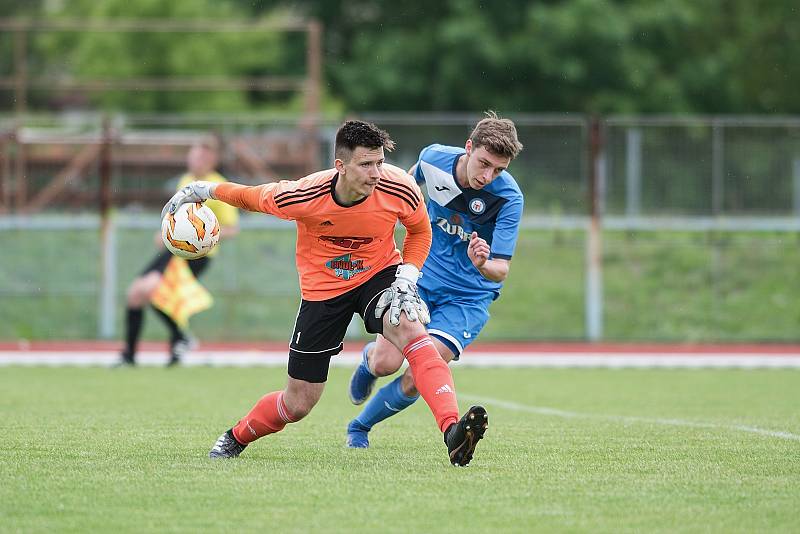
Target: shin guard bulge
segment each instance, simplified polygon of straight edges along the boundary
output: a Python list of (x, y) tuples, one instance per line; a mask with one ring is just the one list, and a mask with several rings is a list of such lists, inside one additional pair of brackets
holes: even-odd
[(458, 421), (458, 407), (454, 384), (450, 368), (437, 351), (430, 337), (426, 334), (411, 341), (402, 351), (410, 366), (416, 388), (431, 410), (442, 433), (452, 424)]
[(261, 398), (246, 416), (240, 420), (233, 429), (234, 438), (242, 444), (247, 444), (263, 436), (281, 431), (287, 423), (295, 422), (297, 420), (289, 413), (283, 400), (283, 391), (269, 393)]

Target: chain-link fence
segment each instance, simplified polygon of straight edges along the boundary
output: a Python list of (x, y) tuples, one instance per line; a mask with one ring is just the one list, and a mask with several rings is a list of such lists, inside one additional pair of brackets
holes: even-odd
[[(591, 119), (580, 116), (513, 116), (526, 149), (510, 167), (526, 196), (525, 221), (509, 279), (481, 339), (582, 339), (724, 341), (795, 341), (800, 339), (800, 280), (795, 276), (800, 230), (800, 121), (793, 119), (717, 118), (607, 118), (600, 122), (598, 149), (591, 153)], [(336, 120), (309, 125), (290, 117), (196, 116), (111, 117), (77, 116), (0, 122), (0, 211), (0, 294), (0, 339), (80, 338), (119, 335), (126, 286), (151, 258), (158, 211), (185, 167), (185, 149), (199, 137), (213, 131), (223, 139), (222, 171), (230, 178), (247, 184), (299, 176), (331, 163)], [(291, 328), (299, 297), (294, 261), (293, 225), (276, 225), (270, 217), (244, 216), (242, 234), (224, 245), (204, 281), (216, 296), (216, 307), (193, 320), (193, 326), (204, 339), (284, 339)], [(479, 115), (373, 115), (363, 116), (389, 131), (398, 144), (389, 161), (407, 169), (415, 162), (421, 148), (434, 142), (462, 146)], [(595, 166), (603, 210), (600, 292), (586, 289), (592, 264), (587, 259), (589, 170)], [(101, 234), (100, 208), (103, 173), (107, 172), (111, 201), (110, 234)], [(146, 330), (147, 337), (162, 337), (160, 325), (152, 320)], [(602, 329), (594, 334), (588, 326), (591, 316)]]
[(605, 200), (608, 214), (636, 216), (657, 215), (722, 216), (800, 216), (800, 118), (729, 118), (609, 118), (604, 121), (607, 183)]

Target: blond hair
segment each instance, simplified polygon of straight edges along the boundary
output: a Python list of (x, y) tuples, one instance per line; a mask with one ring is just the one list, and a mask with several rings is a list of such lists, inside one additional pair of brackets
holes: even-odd
[(518, 139), (515, 124), (509, 119), (499, 118), (494, 111), (490, 110), (485, 113), (486, 117), (477, 123), (469, 137), (474, 148), (484, 147), (490, 152), (496, 155), (513, 159), (521, 152), (523, 146)]

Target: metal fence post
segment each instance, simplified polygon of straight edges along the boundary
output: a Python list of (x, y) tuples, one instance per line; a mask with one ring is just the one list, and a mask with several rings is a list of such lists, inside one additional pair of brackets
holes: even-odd
[(99, 301), (98, 334), (100, 338), (109, 339), (115, 336), (116, 287), (117, 283), (117, 250), (116, 225), (111, 217), (105, 222), (101, 221), (101, 239), (100, 243), (101, 249), (101, 279), (99, 295)]
[(792, 162), (793, 186), (793, 212), (795, 216), (800, 217), (800, 158), (795, 158)]
[(722, 215), (724, 199), (724, 126), (718, 119), (714, 119), (712, 122), (712, 177), (711, 203), (712, 215), (717, 216)]
[(100, 275), (101, 281), (99, 295), (98, 333), (100, 338), (110, 338), (114, 336), (114, 312), (116, 308), (115, 298), (116, 294), (116, 271), (117, 267), (116, 256), (116, 239), (115, 230), (111, 214), (112, 197), (111, 192), (111, 151), (112, 135), (109, 118), (104, 116), (102, 124), (101, 144), (99, 168), (100, 180), (100, 192), (99, 199), (100, 215), (101, 271)]
[(641, 211), (641, 183), (642, 133), (640, 128), (637, 127), (627, 128), (626, 135), (626, 215), (630, 217), (635, 217), (640, 215)]
[(601, 203), (603, 188), (603, 181), (604, 163), (600, 119), (592, 117), (589, 128), (589, 193), (590, 219), (587, 237), (586, 298), (585, 304), (586, 310), (586, 328), (587, 336), (590, 341), (598, 341), (602, 339), (603, 332), (602, 265), (602, 240)]

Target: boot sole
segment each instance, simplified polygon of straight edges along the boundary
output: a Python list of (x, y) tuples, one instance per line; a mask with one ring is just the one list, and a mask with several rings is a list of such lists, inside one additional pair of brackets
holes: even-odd
[[(488, 427), (488, 415), (485, 409), (481, 406), (472, 406), (462, 419), (458, 424), (464, 424), (465, 433), (463, 442), (450, 453), (450, 459), (452, 464), (456, 466), (467, 466), (471, 460), (475, 449), (479, 441), (483, 438), (484, 434)], [(455, 459), (460, 456), (460, 460)]]

